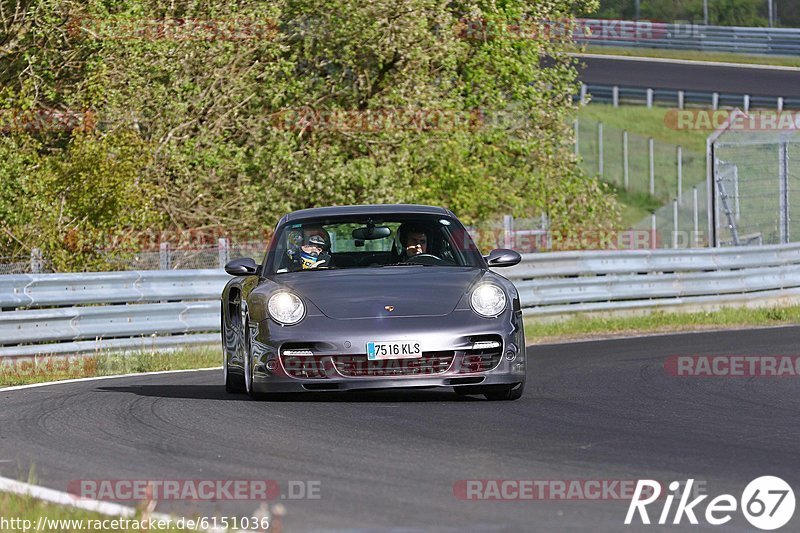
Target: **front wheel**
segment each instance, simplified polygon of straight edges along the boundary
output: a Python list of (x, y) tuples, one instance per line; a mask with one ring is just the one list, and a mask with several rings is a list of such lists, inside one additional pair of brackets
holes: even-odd
[(488, 401), (511, 401), (519, 399), (523, 395), (525, 382), (509, 385), (492, 385), (484, 386), (454, 387), (455, 393), (460, 396), (475, 395), (483, 395)]
[(244, 377), (237, 374), (231, 373), (228, 362), (228, 351), (225, 339), (225, 324), (223, 318), (221, 326), (223, 361), (223, 366), (225, 389), (226, 393), (233, 394), (245, 392), (245, 388)]

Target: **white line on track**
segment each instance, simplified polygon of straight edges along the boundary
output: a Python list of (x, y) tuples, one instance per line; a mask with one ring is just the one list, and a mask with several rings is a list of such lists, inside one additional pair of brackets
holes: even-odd
[(568, 54), (573, 57), (595, 59), (606, 59), (626, 61), (647, 62), (678, 64), (702, 66), (711, 66), (730, 67), (748, 69), (772, 70), (794, 72), (800, 72), (800, 67), (741, 63), (721, 62), (697, 60), (675, 59), (654, 57), (630, 56), (584, 53)]
[(96, 381), (129, 377), (148, 376), (166, 374), (196, 372), (214, 370), (222, 370), (221, 366), (217, 367), (211, 367), (195, 369), (173, 370), (160, 371), (126, 374), (80, 378), (57, 381), (53, 381), (0, 388), (0, 394), (10, 391), (29, 389), (54, 385), (92, 381)]

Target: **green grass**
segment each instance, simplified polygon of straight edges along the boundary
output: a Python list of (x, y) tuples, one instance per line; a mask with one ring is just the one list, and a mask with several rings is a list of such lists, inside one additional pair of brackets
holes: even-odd
[(531, 344), (541, 344), (555, 341), (610, 336), (620, 336), (647, 333), (663, 333), (720, 328), (792, 325), (800, 323), (800, 306), (788, 306), (753, 309), (740, 307), (725, 308), (718, 311), (685, 313), (657, 311), (643, 316), (619, 317), (593, 317), (580, 315), (556, 321), (538, 320), (530, 317), (525, 319), (526, 341)]
[[(23, 531), (23, 525), (30, 525), (29, 531), (34, 531), (40, 516), (50, 520), (50, 528), (43, 523), (42, 532), (51, 532), (75, 533), (89, 531), (106, 531), (131, 532), (148, 531), (147, 529), (133, 528), (88, 528), (85, 521), (106, 520), (111, 520), (111, 517), (79, 509), (51, 504), (29, 497), (0, 492), (0, 520), (4, 519), (9, 521), (17, 518), (17, 522), (10, 522), (5, 529), (0, 527), (0, 531)], [(84, 528), (80, 529), (75, 523), (52, 524), (53, 520), (84, 520)], [(161, 531), (179, 531), (177, 528), (158, 530)], [(133, 517), (129, 520), (141, 519), (141, 514), (137, 517)], [(113, 525), (108, 521), (106, 525)]]
[(792, 56), (772, 56), (744, 54), (691, 51), (657, 49), (596, 46), (588, 46), (586, 52), (591, 54), (620, 55), (635, 57), (650, 57), (733, 63), (770, 65), (779, 66), (800, 67), (800, 57)]
[(159, 371), (215, 367), (221, 365), (221, 353), (218, 347), (182, 349), (170, 352), (141, 351), (124, 354), (105, 353), (80, 356), (58, 357), (38, 357), (34, 359), (25, 359), (11, 360), (7, 358), (0, 359), (0, 387), (79, 378)]

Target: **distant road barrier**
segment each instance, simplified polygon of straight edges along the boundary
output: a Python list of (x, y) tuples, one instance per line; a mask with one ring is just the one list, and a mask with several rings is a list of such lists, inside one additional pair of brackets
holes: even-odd
[[(184, 345), (219, 343), (220, 307), (219, 296), (229, 276), (219, 269), (66, 274), (0, 275), (0, 357), (162, 348)], [(599, 311), (615, 311), (713, 304), (741, 305), (757, 299), (770, 303), (800, 296), (800, 244), (708, 249), (589, 251), (524, 254), (521, 264), (497, 271), (514, 282), (520, 292), (524, 315), (540, 316)]]
[(601, 46), (653, 48), (661, 49), (777, 55), (800, 55), (800, 28), (769, 28), (698, 25), (687, 21), (683, 23), (667, 23), (644, 21), (620, 21), (601, 19), (579, 19), (576, 23), (579, 30), (574, 33), (576, 42)]

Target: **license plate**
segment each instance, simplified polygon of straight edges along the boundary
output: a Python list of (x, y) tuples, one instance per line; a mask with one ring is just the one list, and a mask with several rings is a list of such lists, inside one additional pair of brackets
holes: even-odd
[(410, 358), (420, 358), (422, 355), (421, 347), (419, 342), (409, 342), (402, 341), (398, 342), (371, 342), (367, 343), (367, 354), (369, 360), (395, 359)]

